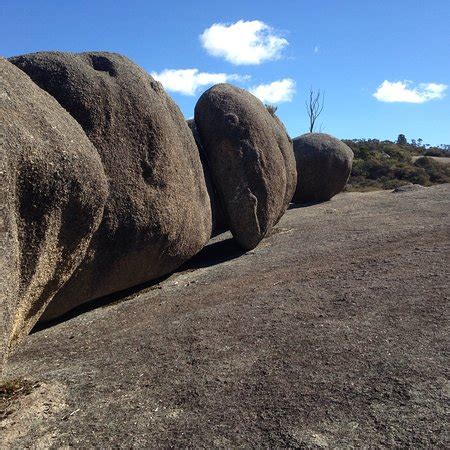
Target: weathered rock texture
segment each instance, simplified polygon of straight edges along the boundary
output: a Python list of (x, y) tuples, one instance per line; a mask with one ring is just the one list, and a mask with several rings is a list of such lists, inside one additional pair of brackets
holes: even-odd
[(0, 166), (1, 180), (0, 191), (0, 291), (2, 335), (3, 341), (2, 360), (31, 329), (55, 294), (71, 275), (84, 256), (92, 236), (100, 223), (107, 194), (107, 181), (98, 153), (77, 122), (59, 105), (57, 101), (33, 83), (27, 75), (5, 59), (0, 58)]
[(212, 179), (207, 159), (206, 153), (201, 143), (201, 142), (194, 119), (188, 119), (187, 123), (195, 139), (200, 157), (203, 169), (205, 181), (209, 196), (212, 214), (212, 234), (213, 236), (225, 231), (229, 228), (226, 222), (217, 192)]
[(297, 185), (292, 201), (295, 203), (305, 203), (325, 201), (330, 199), (344, 188), (350, 175), (353, 158), (353, 152), (346, 144), (334, 137), (323, 133), (308, 133), (293, 139), (294, 151), (297, 168)]
[(283, 128), (270, 114), (259, 100), (248, 92), (228, 84), (219, 84), (212, 87), (201, 96), (195, 108), (195, 121), (202, 145), (206, 153), (213, 181), (219, 194), (227, 222), (236, 240), (247, 250), (255, 247), (284, 213), (288, 205), (288, 192), (292, 190), (290, 179), (295, 168), (294, 158), (288, 153), (292, 152), (292, 145)]
[(179, 109), (154, 79), (128, 59), (117, 54), (92, 52), (78, 54), (47, 52), (15, 57), (10, 60), (27, 73), (40, 86), (56, 98), (81, 125), (99, 152), (110, 184), (110, 194), (105, 207), (104, 218), (91, 244), (85, 261), (46, 310), (44, 319), (51, 319), (84, 302), (157, 278), (174, 270), (202, 248), (211, 236), (211, 209), (199, 156), (193, 137)]

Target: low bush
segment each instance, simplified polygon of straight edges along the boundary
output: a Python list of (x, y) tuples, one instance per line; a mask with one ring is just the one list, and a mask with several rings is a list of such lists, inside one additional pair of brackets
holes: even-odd
[(432, 159), (428, 157), (424, 157), (415, 161), (414, 165), (418, 168), (426, 172), (429, 178), (431, 184), (444, 183), (450, 183), (450, 165), (441, 163)]
[(450, 157), (450, 152), (437, 148), (432, 148), (427, 150), (423, 153), (424, 155), (425, 156), (444, 157)]
[[(424, 186), (428, 186), (433, 184), (450, 182), (450, 165), (445, 165), (426, 157), (417, 159), (413, 164), (412, 157), (423, 155), (424, 148), (411, 145), (398, 145), (390, 141), (381, 141), (373, 139), (370, 140), (344, 140), (345, 143), (351, 147), (354, 153), (354, 160), (351, 175), (346, 188), (347, 191), (364, 191), (386, 189), (392, 189), (408, 183), (420, 184)], [(441, 152), (448, 153), (443, 150), (435, 148), (425, 151), (441, 156)]]

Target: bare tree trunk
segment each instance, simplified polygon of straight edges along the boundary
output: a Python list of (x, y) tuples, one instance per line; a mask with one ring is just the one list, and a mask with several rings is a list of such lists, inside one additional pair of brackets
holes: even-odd
[(324, 94), (319, 89), (316, 94), (311, 87), (310, 90), (309, 100), (305, 102), (308, 115), (309, 119), (309, 132), (313, 132), (315, 127), (316, 121), (322, 112), (324, 107)]

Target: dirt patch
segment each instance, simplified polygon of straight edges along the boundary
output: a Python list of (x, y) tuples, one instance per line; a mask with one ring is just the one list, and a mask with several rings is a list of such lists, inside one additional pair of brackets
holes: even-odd
[(0, 386), (0, 421), (3, 421), (11, 412), (11, 408), (14, 403), (21, 397), (29, 394), (33, 388), (38, 386), (38, 384), (34, 384), (28, 380), (18, 379), (4, 381)]
[(47, 420), (60, 413), (66, 408), (65, 397), (66, 390), (60, 383), (52, 382), (34, 382), (27, 380), (12, 380), (0, 385), (0, 427), (2, 448), (10, 448), (16, 442), (31, 433), (35, 438), (33, 448), (44, 448), (50, 446), (55, 435), (52, 431), (47, 429)]

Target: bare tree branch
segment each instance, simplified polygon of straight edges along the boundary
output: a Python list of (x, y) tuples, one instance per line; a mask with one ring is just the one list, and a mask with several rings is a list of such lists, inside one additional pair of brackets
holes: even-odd
[(307, 112), (309, 119), (309, 131), (313, 133), (317, 119), (323, 111), (324, 105), (324, 97), (325, 99), (324, 93), (321, 92), (320, 89), (315, 93), (311, 86), (310, 90), (309, 99), (305, 103)]

